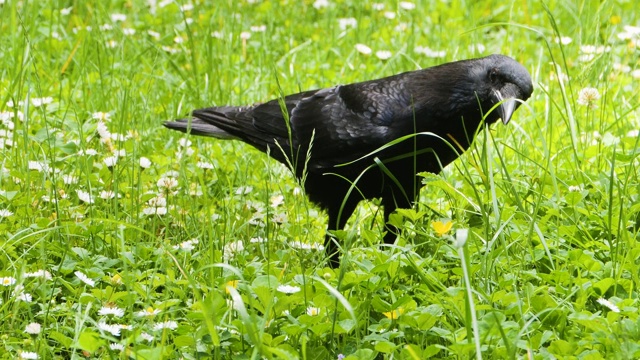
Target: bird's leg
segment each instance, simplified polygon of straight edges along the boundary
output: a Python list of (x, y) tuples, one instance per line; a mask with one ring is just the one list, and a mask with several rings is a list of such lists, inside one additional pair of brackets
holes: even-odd
[(383, 197), (382, 202), (384, 209), (384, 221), (385, 227), (387, 231), (383, 239), (385, 244), (393, 244), (395, 241), (399, 233), (399, 229), (395, 226), (389, 223), (389, 218), (392, 213), (398, 208), (404, 208), (408, 209), (411, 208), (412, 204), (406, 196), (401, 195), (399, 196)]
[(392, 206), (388, 204), (384, 204), (384, 221), (386, 232), (383, 239), (385, 244), (393, 244), (397, 237), (399, 231), (397, 227), (389, 223), (389, 217), (397, 208), (396, 206)]
[[(355, 209), (357, 203), (348, 201), (338, 206), (328, 208), (328, 226), (325, 238), (325, 249), (326, 253), (329, 258), (329, 265), (331, 268), (335, 268), (339, 267), (340, 261), (340, 252), (337, 245), (337, 239), (330, 234), (334, 230), (342, 230), (345, 226), (348, 219)], [(343, 209), (340, 211), (340, 206)]]
[(331, 230), (329, 227), (325, 236), (325, 250), (327, 255), (329, 259), (329, 266), (334, 269), (339, 267), (340, 260), (340, 256), (339, 251), (337, 245), (334, 241), (338, 241), (330, 234)]

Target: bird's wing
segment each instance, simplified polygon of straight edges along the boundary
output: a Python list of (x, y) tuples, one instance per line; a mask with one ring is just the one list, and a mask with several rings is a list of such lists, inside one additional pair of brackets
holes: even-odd
[(324, 89), (304, 98), (292, 109), (290, 121), (298, 142), (302, 146), (311, 142), (312, 166), (327, 167), (354, 160), (371, 152), (399, 137), (412, 132), (414, 110), (411, 96), (397, 76), (386, 79)]
[(167, 127), (186, 132), (189, 125), (192, 133), (198, 135), (203, 135), (226, 139), (239, 139), (265, 152), (270, 150), (273, 157), (285, 164), (291, 163), (290, 155), (292, 149), (291, 140), (293, 140), (293, 147), (298, 147), (294, 136), (289, 134), (290, 129), (285, 118), (285, 114), (290, 114), (296, 106), (302, 99), (307, 98), (317, 91), (314, 90), (291, 95), (284, 98), (250, 106), (221, 106), (194, 110), (192, 113), (193, 119), (186, 119), (164, 123)]

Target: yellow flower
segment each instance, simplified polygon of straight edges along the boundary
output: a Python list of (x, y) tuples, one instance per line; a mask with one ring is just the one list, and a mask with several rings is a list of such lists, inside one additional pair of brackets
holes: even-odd
[(400, 307), (396, 309), (389, 312), (383, 312), (383, 315), (389, 319), (393, 320), (397, 319), (400, 315), (404, 314), (405, 310), (404, 308)]
[(122, 283), (122, 279), (121, 275), (117, 274), (116, 274), (111, 277), (110, 282), (114, 285), (121, 285)]
[(611, 24), (616, 25), (621, 23), (621, 17), (617, 15), (612, 15), (610, 19)]
[(225, 289), (227, 294), (230, 294), (229, 287), (235, 288), (233, 289), (237, 288), (239, 281), (240, 280), (231, 280), (226, 283)]
[(453, 223), (450, 221), (443, 222), (441, 221), (436, 221), (432, 223), (432, 226), (435, 231), (438, 235), (438, 236), (442, 236), (448, 232), (449, 232), (452, 227)]

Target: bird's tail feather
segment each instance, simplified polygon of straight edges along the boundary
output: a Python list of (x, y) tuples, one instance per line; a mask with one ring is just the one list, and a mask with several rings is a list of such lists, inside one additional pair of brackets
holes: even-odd
[(166, 127), (170, 129), (192, 134), (192, 135), (207, 136), (222, 139), (237, 139), (239, 138), (209, 123), (196, 118), (191, 119), (179, 119), (175, 121), (168, 121), (163, 124)]
[(278, 105), (274, 102), (276, 106), (271, 119), (267, 118), (270, 113), (265, 114), (261, 113), (262, 122), (255, 123), (253, 111), (257, 108), (255, 106), (245, 107), (223, 106), (193, 110), (191, 119), (181, 119), (164, 123), (165, 127), (194, 135), (207, 136), (222, 139), (236, 139), (241, 140), (264, 152), (271, 150), (271, 156), (286, 164), (288, 158), (281, 149), (289, 149), (290, 145), (287, 130)]
[(286, 132), (280, 135), (278, 129), (274, 129), (270, 127), (264, 128), (271, 123), (265, 120), (261, 123), (255, 123), (252, 112), (253, 108), (230, 107), (222, 107), (199, 109), (193, 111), (192, 116), (200, 121), (204, 122), (224, 131), (233, 138), (242, 140), (254, 146), (263, 151), (267, 151), (267, 147), (273, 146), (276, 142), (283, 146), (288, 146), (288, 140)]

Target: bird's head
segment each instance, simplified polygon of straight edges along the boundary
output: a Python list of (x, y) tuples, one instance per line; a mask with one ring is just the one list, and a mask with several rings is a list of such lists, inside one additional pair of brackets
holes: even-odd
[(473, 85), (476, 104), (480, 104), (485, 115), (489, 110), (494, 109), (486, 118), (486, 122), (490, 124), (501, 118), (504, 125), (509, 122), (514, 111), (519, 107), (521, 103), (529, 98), (534, 90), (530, 74), (525, 67), (510, 57), (499, 55), (491, 55), (482, 59), (469, 60), (468, 65), (470, 66), (468, 75)]

